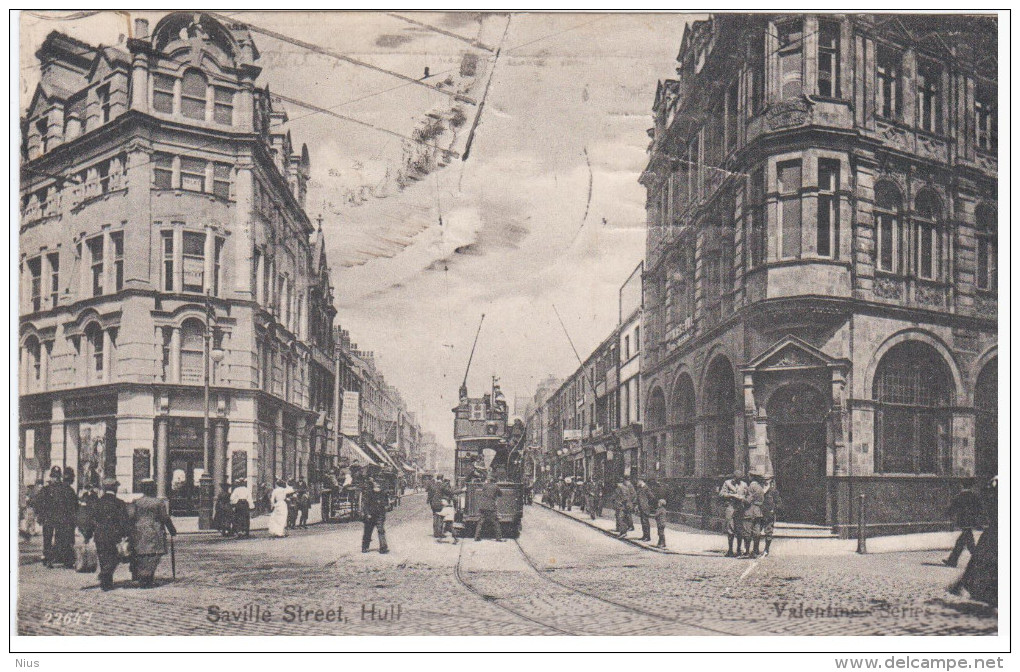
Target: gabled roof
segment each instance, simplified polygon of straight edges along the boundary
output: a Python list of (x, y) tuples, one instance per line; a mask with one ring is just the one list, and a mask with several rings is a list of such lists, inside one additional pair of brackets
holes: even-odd
[(846, 369), (850, 367), (850, 361), (842, 358), (833, 358), (804, 340), (792, 335), (787, 335), (740, 368), (744, 371), (765, 370), (782, 370), (816, 368), (823, 367), (829, 368)]

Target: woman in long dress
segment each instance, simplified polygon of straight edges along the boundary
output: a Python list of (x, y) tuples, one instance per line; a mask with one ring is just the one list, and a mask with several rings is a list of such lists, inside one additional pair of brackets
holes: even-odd
[(167, 552), (166, 532), (175, 537), (176, 531), (168, 510), (168, 504), (165, 499), (156, 497), (156, 487), (153, 479), (146, 479), (141, 482), (142, 497), (134, 501), (128, 508), (130, 519), (130, 544), (132, 551), (130, 566), (132, 576), (144, 589), (153, 586), (155, 572), (162, 558)]
[(288, 510), (287, 497), (288, 491), (286, 483), (283, 479), (280, 479), (271, 493), (270, 500), (272, 510), (268, 524), (268, 530), (271, 535), (277, 537), (283, 537), (287, 536), (286, 530), (288, 515)]

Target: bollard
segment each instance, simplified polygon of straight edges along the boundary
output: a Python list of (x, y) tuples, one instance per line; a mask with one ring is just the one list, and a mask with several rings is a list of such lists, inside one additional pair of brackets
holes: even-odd
[(858, 540), (857, 549), (858, 554), (867, 554), (866, 539), (865, 514), (865, 495), (861, 494), (859, 497), (858, 520), (858, 532), (857, 536)]

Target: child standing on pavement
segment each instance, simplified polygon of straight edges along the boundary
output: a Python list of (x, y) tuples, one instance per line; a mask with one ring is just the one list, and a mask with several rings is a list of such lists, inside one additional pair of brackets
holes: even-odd
[(658, 539), (656, 546), (659, 548), (666, 548), (665, 534), (666, 524), (666, 499), (659, 499), (657, 508), (654, 514), (657, 527)]

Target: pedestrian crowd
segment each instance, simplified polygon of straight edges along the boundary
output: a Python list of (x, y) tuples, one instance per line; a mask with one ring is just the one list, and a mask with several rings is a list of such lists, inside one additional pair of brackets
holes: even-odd
[[(43, 565), (48, 568), (70, 568), (82, 573), (98, 572), (100, 587), (105, 591), (112, 590), (114, 573), (119, 563), (128, 562), (132, 579), (141, 588), (153, 587), (155, 573), (163, 556), (172, 551), (172, 540), (168, 547), (167, 532), (173, 538), (177, 533), (171, 518), (166, 500), (156, 497), (155, 482), (151, 479), (141, 480), (139, 486), (143, 495), (128, 504), (116, 496), (119, 485), (115, 478), (105, 477), (97, 487), (85, 486), (79, 496), (75, 491), (75, 471), (70, 467), (50, 469), (48, 483), (38, 482), (27, 497), (26, 506), (32, 509), (31, 522), (41, 524), (43, 539)], [(31, 537), (35, 530), (26, 524), (21, 531), (23, 536)], [(76, 530), (82, 536), (76, 541)]]

